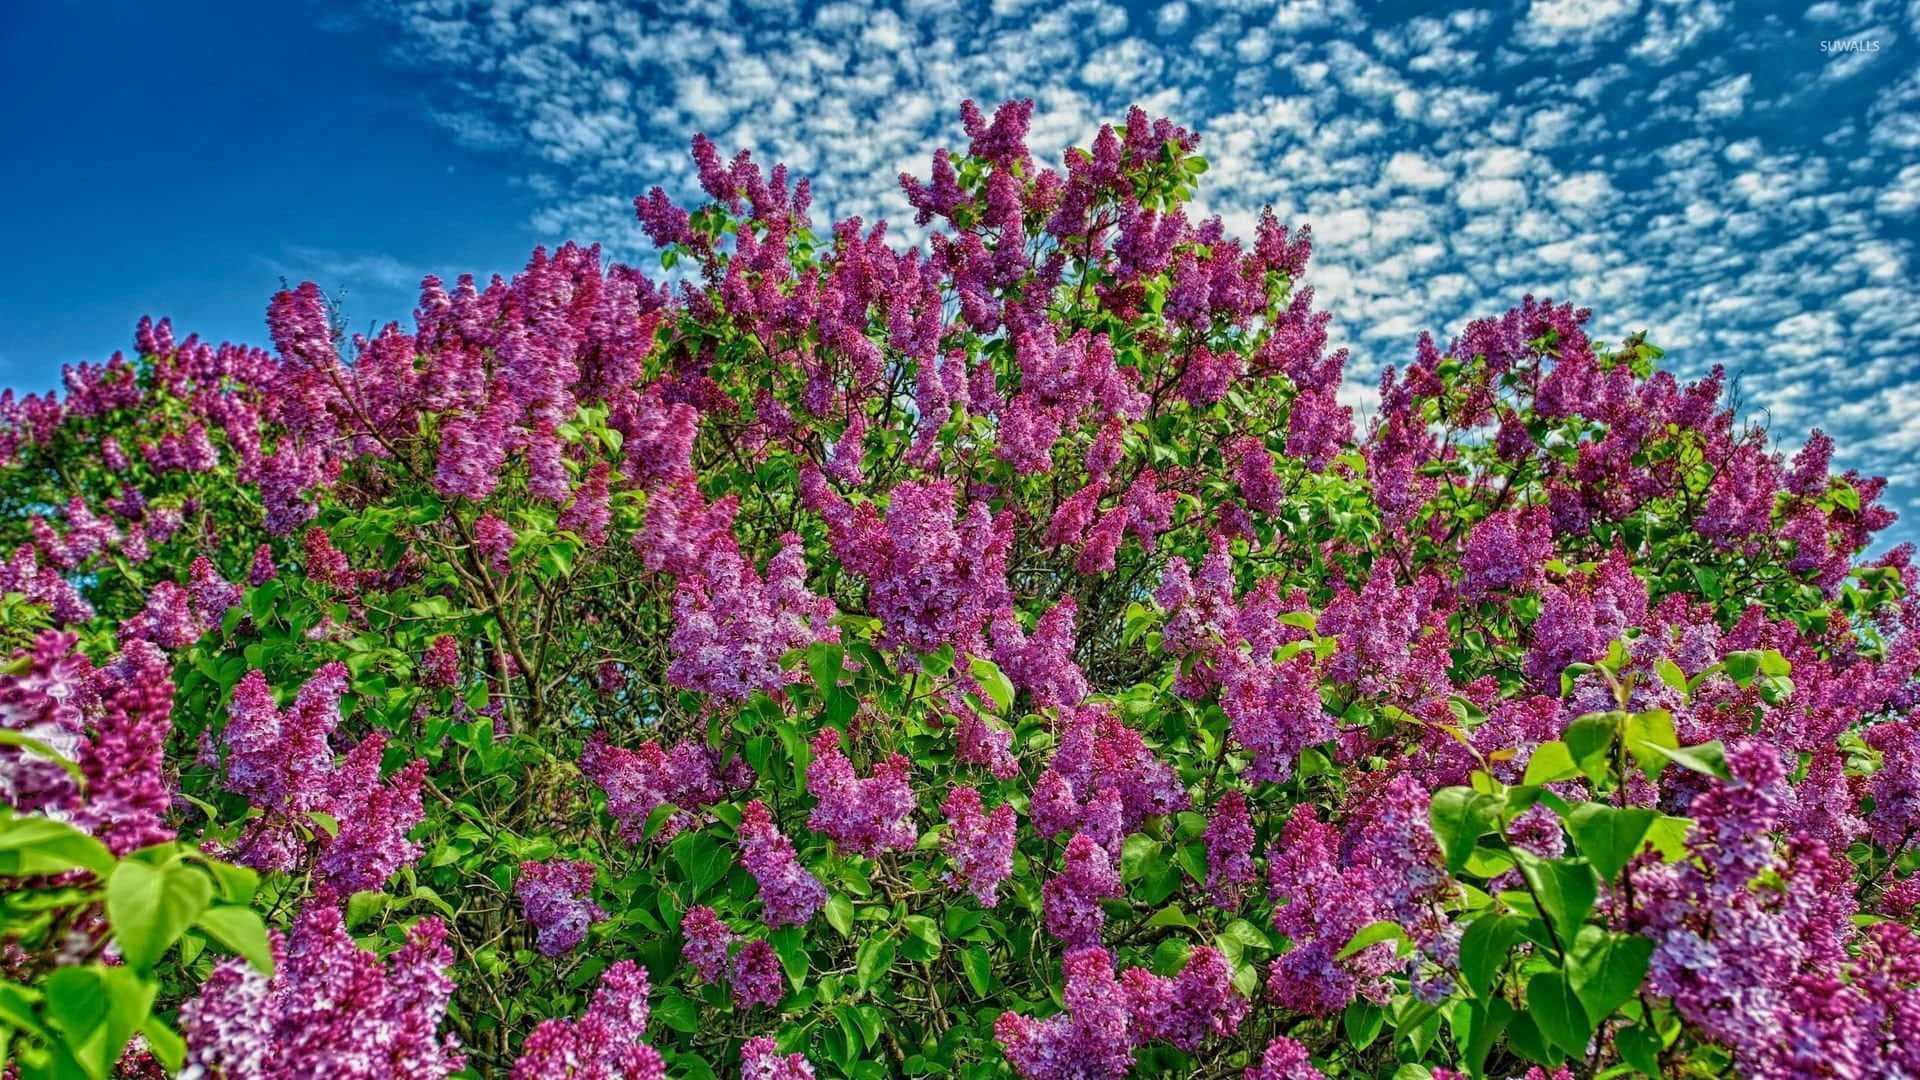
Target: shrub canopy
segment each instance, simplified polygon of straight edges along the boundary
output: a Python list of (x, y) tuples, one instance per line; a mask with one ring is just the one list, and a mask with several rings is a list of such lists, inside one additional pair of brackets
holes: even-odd
[(1048, 168), (1025, 145), (1031, 102), (985, 114), (966, 104), (966, 145), (901, 183), (930, 239), (905, 250), (857, 218), (814, 229), (806, 182), (694, 139), (704, 204), (686, 209), (656, 188), (635, 206), (669, 273), (662, 281), (569, 244), (491, 282), (425, 280), (414, 326), (344, 339), (312, 283), (272, 298), (272, 351), (200, 342), (143, 319), (134, 356), (70, 370), (60, 397), (0, 397), (0, 736), (0, 875), (8, 876), (0, 1029), (24, 1077), (175, 1071), (197, 1077), (681, 1076), (1481, 1076), (1537, 1070), (1920, 1076), (1917, 622), (1908, 548), (1868, 561), (1883, 481), (1831, 471), (1824, 435), (1785, 459), (1726, 405), (1722, 372), (1682, 385), (1645, 340), (1592, 341), (1585, 311), (1530, 298), (1385, 372), (1377, 416), (1357, 430), (1306, 274), (1312, 240), (1265, 215), (1249, 239), (1186, 211), (1204, 164), (1192, 133), (1138, 112)]

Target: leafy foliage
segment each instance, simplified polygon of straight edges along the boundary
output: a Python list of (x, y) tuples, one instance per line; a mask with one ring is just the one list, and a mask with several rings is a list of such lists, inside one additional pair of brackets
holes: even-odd
[(966, 151), (937, 153), (929, 181), (902, 180), (930, 242), (904, 251), (856, 219), (813, 231), (806, 184), (694, 140), (706, 205), (637, 199), (667, 283), (569, 244), (507, 281), (425, 281), (415, 328), (344, 339), (311, 284), (273, 298), (274, 352), (203, 343), (143, 321), (134, 358), (69, 371), (63, 397), (0, 398), (0, 644), (15, 656), (0, 687), (0, 874), (8, 878), (0, 1031), (24, 1076), (554, 1075), (671, 1076), (1477, 1076), (1526, 1072), (1887, 1076), (1920, 1071), (1920, 943), (1915, 936), (1920, 611), (1909, 550), (1862, 556), (1890, 520), (1876, 478), (1831, 474), (1824, 435), (1786, 461), (1722, 401), (1723, 374), (1682, 386), (1645, 341), (1592, 342), (1581, 311), (1529, 299), (1386, 373), (1377, 418), (1356, 431), (1305, 275), (1311, 237), (1263, 217), (1250, 243), (1185, 211), (1205, 167), (1192, 134), (1140, 113), (1046, 169), (1025, 148), (1028, 103), (984, 115), (965, 105)]

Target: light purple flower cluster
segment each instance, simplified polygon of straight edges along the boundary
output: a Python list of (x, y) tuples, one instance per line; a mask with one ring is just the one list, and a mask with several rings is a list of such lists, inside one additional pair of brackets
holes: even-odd
[(226, 787), (248, 798), (263, 814), (240, 844), (235, 857), (255, 869), (289, 871), (298, 864), (305, 816), (320, 812), (335, 818), (339, 831), (323, 838), (315, 869), (322, 885), (344, 896), (381, 885), (394, 870), (418, 857), (419, 849), (406, 835), (421, 819), (426, 762), (416, 760), (384, 784), (379, 781), (385, 735), (372, 734), (336, 764), (331, 735), (341, 722), (340, 703), (349, 683), (346, 666), (335, 661), (314, 672), (284, 711), (278, 708), (262, 671), (248, 671), (234, 690), (222, 739), (228, 750)]
[(512, 1080), (546, 1080), (553, 1077), (567, 1077), (573, 1080), (665, 1080), (665, 1064), (657, 1050), (642, 1042), (649, 1017), (649, 982), (646, 970), (630, 960), (620, 960), (605, 970), (587, 1010), (577, 1019), (553, 1018), (541, 1022), (527, 1038), (511, 1071)]
[(1054, 706), (1071, 707), (1079, 705), (1089, 692), (1088, 681), (1072, 658), (1076, 643), (1075, 619), (1078, 607), (1070, 595), (1062, 599), (1039, 618), (1031, 635), (1026, 634), (1010, 613), (1003, 614), (993, 623), (994, 661), (1015, 685), (1029, 694), (1036, 710)]
[(780, 962), (770, 943), (763, 939), (755, 939), (746, 942), (733, 957), (730, 973), (732, 999), (737, 1008), (749, 1009), (757, 1005), (777, 1006), (785, 995), (786, 985)]
[(356, 892), (379, 889), (396, 871), (420, 857), (422, 846), (407, 839), (410, 830), (422, 820), (426, 761), (417, 758), (382, 784), (380, 776), (382, 758), (386, 743), (385, 732), (375, 732), (353, 748), (328, 777), (324, 808), (338, 823), (337, 832), (325, 840), (314, 865), (317, 893), (344, 898)]
[(1465, 599), (1476, 600), (1497, 594), (1522, 592), (1536, 582), (1540, 567), (1553, 552), (1552, 537), (1544, 506), (1535, 504), (1524, 509), (1497, 512), (1474, 524), (1460, 558), (1463, 575), (1460, 587)]
[(1203, 834), (1206, 847), (1208, 872), (1205, 884), (1213, 903), (1222, 910), (1233, 911), (1239, 908), (1245, 886), (1258, 880), (1253, 859), (1253, 849), (1256, 838), (1244, 793), (1231, 788), (1220, 795)]
[(1070, 948), (1098, 945), (1106, 918), (1100, 902), (1121, 896), (1119, 871), (1105, 849), (1085, 833), (1074, 835), (1066, 847), (1064, 869), (1043, 886), (1043, 917), (1047, 931)]
[(1538, 680), (1544, 692), (1557, 693), (1560, 672), (1571, 663), (1593, 661), (1603, 652), (1607, 644), (1645, 621), (1648, 605), (1647, 587), (1634, 573), (1625, 553), (1616, 548), (1592, 575), (1576, 577), (1565, 586), (1549, 585), (1541, 591), (1541, 613), (1531, 626), (1531, 646), (1522, 666), (1528, 676)]
[(718, 983), (724, 976), (728, 966), (728, 954), (734, 939), (732, 931), (711, 907), (696, 904), (687, 910), (680, 927), (683, 938), (682, 956), (705, 981)]
[(1194, 948), (1181, 972), (1172, 978), (1160, 976), (1144, 968), (1131, 968), (1120, 975), (1132, 1019), (1131, 1036), (1136, 1043), (1159, 1039), (1187, 1052), (1198, 1050), (1208, 1037), (1231, 1038), (1252, 1006), (1232, 985), (1232, 968), (1220, 952), (1203, 946)]
[(1068, 951), (1063, 959), (1065, 1012), (1039, 1021), (1014, 1012), (1002, 1013), (995, 1023), (995, 1034), (1009, 1062), (1024, 1080), (1119, 1080), (1132, 1070), (1134, 1042), (1130, 1028), (1130, 1013), (1126, 992), (1115, 975), (1111, 954), (1096, 945)]
[[(1291, 1038), (1280, 1036), (1274, 1038), (1264, 1050), (1259, 1064), (1245, 1070), (1244, 1080), (1326, 1080), (1325, 1074), (1312, 1064), (1307, 1049)], [(1441, 1070), (1435, 1070), (1434, 1077), (1438, 1080)]]
[(780, 1054), (773, 1038), (762, 1035), (747, 1039), (741, 1049), (741, 1080), (814, 1080), (815, 1074), (811, 1065), (801, 1053)]
[(1031, 813), (1036, 827), (1044, 837), (1075, 829), (1089, 834), (1117, 857), (1121, 840), (1150, 817), (1174, 813), (1186, 808), (1190, 797), (1174, 771), (1155, 754), (1138, 731), (1128, 726), (1110, 706), (1085, 706), (1067, 710), (1058, 723), (1059, 742), (1048, 767), (1038, 779)]
[(742, 557), (729, 534), (703, 554), (699, 572), (681, 580), (674, 602), (674, 627), (668, 644), (672, 657), (666, 676), (673, 684), (728, 700), (743, 700), (756, 691), (778, 695), (788, 684), (806, 678), (805, 669), (789, 670), (780, 665), (783, 655), (819, 640), (838, 640), (838, 629), (827, 625), (836, 612), (831, 600), (813, 593), (806, 587), (804, 549), (797, 535), (783, 536), (780, 551), (768, 562), (764, 578)]
[(410, 929), (406, 944), (385, 961), (353, 944), (337, 907), (312, 904), (301, 912), (288, 936), (275, 935), (276, 972), (269, 980), (234, 958), (221, 961), (198, 995), (181, 1006), (180, 1030), (188, 1046), (183, 1077), (199, 1080), (245, 1077), (279, 1080), (324, 1076), (361, 1080), (438, 1080), (464, 1067), (457, 1037), (438, 1034), (454, 984), (446, 973), (453, 960), (445, 925), (433, 918), (422, 919)]
[(606, 918), (606, 912), (591, 900), (597, 866), (590, 861), (554, 859), (545, 862), (527, 861), (522, 863), (515, 890), (524, 918), (536, 928), (536, 949), (546, 956), (558, 956), (575, 948), (584, 940), (590, 925)]
[(1380, 943), (1338, 960), (1338, 954), (1359, 930), (1382, 916), (1374, 898), (1376, 882), (1365, 864), (1342, 865), (1338, 830), (1317, 820), (1310, 805), (1296, 806), (1268, 857), (1268, 884), (1275, 928), (1292, 940), (1292, 947), (1274, 960), (1266, 983), (1269, 998), (1288, 1009), (1312, 1016), (1331, 1015), (1361, 997), (1377, 1004), (1385, 1001), (1391, 990), (1385, 976), (1397, 967), (1391, 944)]
[(1718, 782), (1694, 798), (1687, 811), (1697, 824), (1687, 840), (1692, 859), (1668, 863), (1642, 859), (1631, 870), (1639, 904), (1636, 928), (1655, 942), (1647, 986), (1670, 999), (1680, 1016), (1732, 1050), (1740, 1070), (1760, 1077), (1807, 1075), (1812, 1067), (1836, 1076), (1902, 1075), (1920, 1058), (1915, 1041), (1920, 1035), (1920, 945), (1907, 928), (1888, 923), (1856, 948), (1851, 918), (1857, 911), (1850, 866), (1829, 854), (1824, 843), (1803, 834), (1781, 845), (1774, 834), (1788, 818), (1793, 792), (1778, 748), (1750, 740), (1727, 749), (1731, 781)]
[(853, 765), (841, 750), (839, 730), (825, 726), (812, 742), (813, 758), (806, 771), (807, 791), (818, 800), (808, 819), (809, 827), (828, 836), (849, 853), (873, 857), (889, 850), (907, 850), (913, 847), (918, 835), (912, 816), (916, 802), (910, 783), (911, 765), (903, 755), (895, 753), (875, 765), (872, 777), (858, 778)]
[(751, 772), (738, 760), (723, 775), (716, 752), (691, 740), (666, 749), (651, 740), (632, 750), (614, 745), (598, 730), (587, 741), (577, 762), (582, 772), (606, 793), (609, 814), (616, 820), (621, 838), (634, 844), (641, 841), (653, 812), (666, 805), (677, 807), (650, 839), (662, 843), (694, 824), (696, 811), (722, 798), (728, 792), (751, 783)]
[(117, 855), (175, 838), (164, 819), (172, 801), (172, 787), (165, 770), (164, 748), (169, 733), (175, 688), (170, 679), (171, 665), (159, 650), (143, 640), (128, 641), (117, 660), (96, 672), (93, 690), (94, 704), (85, 741), (81, 745), (77, 759), (85, 779), (85, 795), (74, 815), (74, 822), (92, 833)]
[(798, 863), (791, 843), (777, 828), (764, 801), (754, 799), (744, 806), (738, 833), (742, 862), (757, 881), (762, 908), (761, 919), (770, 927), (806, 924), (826, 902), (826, 891), (819, 879)]
[(893, 486), (884, 518), (869, 504), (849, 505), (816, 470), (803, 474), (803, 493), (808, 506), (825, 517), (834, 551), (845, 565), (868, 582), (868, 609), (883, 621), (887, 645), (926, 654), (950, 643), (958, 653), (986, 654), (982, 637), (988, 621), (1009, 605), (1005, 562), (1013, 534), (1013, 520), (1005, 513), (995, 517), (984, 502), (974, 502), (963, 516), (956, 516), (956, 490), (949, 481), (905, 482)]
[[(37, 637), (31, 650), (14, 654), (6, 671), (0, 674), (0, 728), (40, 742), (70, 761), (78, 757), (86, 736), (83, 708), (92, 695), (94, 670), (89, 658), (75, 650), (76, 634), (48, 630)], [(0, 745), (0, 801), (22, 812), (68, 809), (80, 791), (72, 776), (56, 762), (17, 746)]]
[(1011, 874), (1016, 837), (1016, 814), (1011, 804), (1003, 804), (985, 814), (979, 792), (971, 786), (956, 785), (941, 805), (947, 823), (942, 845), (953, 867), (946, 878), (950, 887), (966, 889), (983, 907), (997, 906), (999, 884)]

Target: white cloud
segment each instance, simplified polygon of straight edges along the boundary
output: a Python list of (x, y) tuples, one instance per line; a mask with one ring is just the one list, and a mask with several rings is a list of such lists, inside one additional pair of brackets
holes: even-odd
[(1739, 116), (1746, 109), (1746, 98), (1752, 86), (1751, 74), (1743, 73), (1737, 76), (1724, 79), (1699, 92), (1697, 98), (1699, 111), (1702, 116), (1709, 119), (1722, 119)]
[[(1684, 374), (1727, 360), (1743, 372), (1747, 401), (1777, 401), (1776, 423), (1831, 416), (1854, 424), (1850, 464), (1887, 470), (1918, 440), (1876, 410), (1920, 404), (1884, 389), (1912, 379), (1920, 329), (1899, 300), (1916, 289), (1914, 214), (1920, 210), (1920, 70), (1894, 73), (1910, 24), (1920, 34), (1920, 0), (1902, 14), (1884, 0), (1816, 6), (1805, 20), (1754, 19), (1726, 0), (1531, 0), (1512, 15), (1476, 9), (1392, 21), (1347, 0), (1184, 0), (1134, 14), (1111, 0), (912, 0), (904, 6), (679, 0), (657, 8), (584, 0), (530, 7), (435, 0), (381, 0), (408, 63), (445, 77), (437, 119), (465, 145), (515, 152), (540, 235), (604, 239), (617, 254), (642, 248), (629, 199), (656, 184), (692, 196), (686, 137), (704, 128), (728, 154), (743, 146), (813, 177), (816, 225), (843, 215), (893, 219), (900, 243), (918, 239), (894, 179), (901, 170), (923, 175), (932, 147), (965, 143), (953, 113), (959, 100), (1037, 99), (1030, 144), (1044, 161), (1138, 101), (1199, 131), (1213, 168), (1201, 184), (1202, 207), (1244, 233), (1267, 202), (1287, 221), (1311, 221), (1319, 241), (1310, 276), (1338, 343), (1353, 346), (1349, 380), (1357, 403), (1382, 366), (1403, 361), (1419, 329), (1447, 338), (1471, 318), (1504, 310), (1529, 289), (1594, 308), (1594, 332), (1610, 340), (1646, 327)], [(1856, 60), (1821, 56), (1816, 41), (1879, 26), (1886, 37), (1869, 77), (1845, 79)], [(336, 257), (329, 265), (369, 275), (411, 268)]]

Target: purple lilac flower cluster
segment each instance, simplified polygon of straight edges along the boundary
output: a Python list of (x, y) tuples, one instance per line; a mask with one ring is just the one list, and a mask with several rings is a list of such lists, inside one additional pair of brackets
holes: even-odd
[(738, 833), (742, 862), (758, 883), (763, 921), (770, 927), (806, 924), (826, 902), (826, 890), (819, 880), (797, 861), (792, 844), (778, 829), (769, 810), (760, 799), (745, 804)]
[(570, 951), (583, 941), (590, 925), (606, 918), (606, 913), (591, 899), (597, 867), (591, 861), (554, 859), (545, 862), (523, 861), (515, 888), (524, 918), (535, 927), (537, 949), (545, 956), (557, 956)]
[(187, 1043), (186, 1078), (251, 1077), (279, 1080), (325, 1075), (368, 1080), (403, 1077), (413, 1080), (438, 1080), (464, 1067), (457, 1038), (438, 1034), (454, 984), (446, 973), (453, 962), (445, 925), (429, 917), (412, 926), (405, 945), (385, 961), (354, 944), (336, 907), (312, 904), (300, 914), (287, 936), (275, 938), (276, 971), (269, 980), (237, 960), (222, 960), (197, 996), (181, 1006), (181, 1033)]
[(846, 852), (873, 857), (885, 851), (911, 849), (918, 835), (911, 817), (916, 801), (910, 785), (911, 765), (903, 755), (894, 753), (875, 765), (872, 777), (858, 778), (852, 763), (840, 749), (840, 733), (827, 726), (812, 741), (813, 759), (807, 769), (807, 791), (818, 800), (808, 819), (809, 827), (830, 837)]
[(587, 1010), (577, 1019), (553, 1018), (541, 1022), (527, 1037), (511, 1073), (513, 1080), (542, 1080), (562, 1075), (582, 1080), (665, 1080), (665, 1063), (658, 1051), (643, 1041), (650, 1013), (647, 969), (622, 959), (604, 970)]

